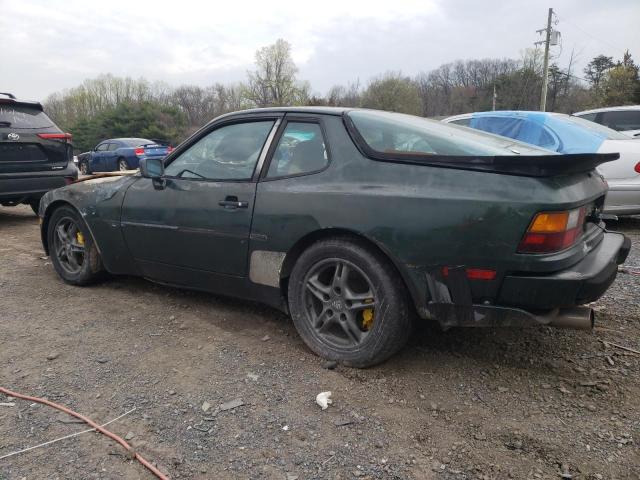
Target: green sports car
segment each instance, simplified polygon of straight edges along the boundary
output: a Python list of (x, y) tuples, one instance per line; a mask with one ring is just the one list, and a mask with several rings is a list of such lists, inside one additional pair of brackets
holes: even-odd
[(231, 113), (214, 119), (163, 159), (141, 160), (139, 174), (88, 179), (50, 192), (40, 202), (42, 241), (59, 276), (69, 284), (84, 285), (99, 279), (102, 273), (138, 275), (160, 283), (260, 301), (289, 312), (302, 339), (316, 354), (351, 366), (366, 367), (387, 359), (406, 343), (415, 319), (437, 320), (443, 327), (548, 325), (592, 328), (593, 312), (583, 305), (600, 297), (615, 279), (617, 267), (627, 256), (631, 244), (625, 236), (607, 231), (600, 215), (608, 185), (594, 168), (600, 163), (616, 159), (618, 154), (557, 154), (501, 137), (407, 115), (359, 109), (309, 107), (260, 109)]

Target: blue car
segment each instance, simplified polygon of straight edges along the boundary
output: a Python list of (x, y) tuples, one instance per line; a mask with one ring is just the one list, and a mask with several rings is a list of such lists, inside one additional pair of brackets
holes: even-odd
[(640, 214), (640, 141), (596, 123), (566, 114), (531, 111), (490, 111), (465, 114), (447, 118), (441, 121), (476, 129), (510, 138), (564, 154), (585, 153), (620, 153), (620, 159), (599, 165), (598, 170), (606, 179), (609, 185), (609, 189), (604, 208), (607, 213), (622, 215)]
[(78, 165), (81, 174), (85, 175), (97, 172), (104, 172), (134, 170), (138, 168), (140, 160), (144, 158), (162, 158), (172, 151), (171, 145), (161, 145), (156, 142), (147, 139), (139, 138), (117, 138), (105, 140), (99, 143), (92, 151), (83, 153), (78, 156)]

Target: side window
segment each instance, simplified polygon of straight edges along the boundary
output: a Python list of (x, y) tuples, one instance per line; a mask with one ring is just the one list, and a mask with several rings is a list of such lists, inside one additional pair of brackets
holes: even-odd
[(120, 146), (118, 143), (110, 143), (108, 149), (108, 151), (113, 151), (117, 150)]
[(328, 156), (320, 125), (316, 123), (289, 122), (286, 127), (275, 151), (268, 170), (267, 178), (286, 176), (313, 172), (323, 169), (328, 163)]
[(274, 122), (270, 120), (234, 124), (223, 126), (214, 130), (199, 140), (173, 161), (165, 169), (165, 175), (171, 177), (219, 180), (246, 180), (251, 179), (259, 156)]
[(595, 122), (596, 120), (597, 113), (587, 113), (589, 114), (577, 115), (578, 117), (586, 120)]
[(556, 150), (558, 146), (558, 142), (553, 134), (545, 128), (542, 128), (540, 133), (539, 142), (537, 143), (540, 147), (545, 148), (551, 150)]
[(625, 111), (611, 111), (603, 113), (601, 124), (618, 131), (633, 130), (640, 129), (640, 110), (627, 110)]
[(447, 123), (449, 123), (462, 126), (470, 126), (471, 121), (471, 117), (467, 118), (465, 118), (456, 120), (449, 122)]
[(96, 151), (106, 151), (109, 145), (108, 143), (101, 143), (96, 149)]

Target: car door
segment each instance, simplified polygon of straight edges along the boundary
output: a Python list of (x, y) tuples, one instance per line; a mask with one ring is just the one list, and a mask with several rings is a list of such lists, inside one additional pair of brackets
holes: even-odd
[(116, 150), (121, 146), (118, 142), (110, 142), (108, 147), (104, 154), (104, 171), (113, 171), (118, 170), (117, 159), (117, 154)]
[(280, 119), (276, 117), (255, 116), (230, 123), (217, 124), (183, 146), (168, 161), (161, 187), (151, 179), (139, 178), (127, 191), (123, 204), (121, 222), (124, 239), (145, 276), (177, 284), (191, 283), (186, 271), (238, 276), (246, 276), (248, 245), (254, 204), (257, 176)]
[(97, 146), (91, 156), (91, 163), (90, 168), (92, 172), (98, 172), (105, 171), (104, 166), (104, 156), (109, 146), (109, 142), (102, 142)]

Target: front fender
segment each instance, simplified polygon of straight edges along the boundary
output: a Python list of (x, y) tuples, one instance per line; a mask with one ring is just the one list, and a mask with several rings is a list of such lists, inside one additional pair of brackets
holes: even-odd
[(54, 210), (62, 205), (69, 205), (77, 210), (87, 225), (107, 271), (116, 274), (137, 274), (135, 265), (122, 236), (120, 221), (122, 205), (126, 191), (139, 177), (131, 175), (124, 176), (102, 176), (79, 182), (46, 193), (41, 200), (38, 214), (41, 218), (41, 238), (45, 252), (49, 255), (49, 248), (47, 234), (50, 217)]

